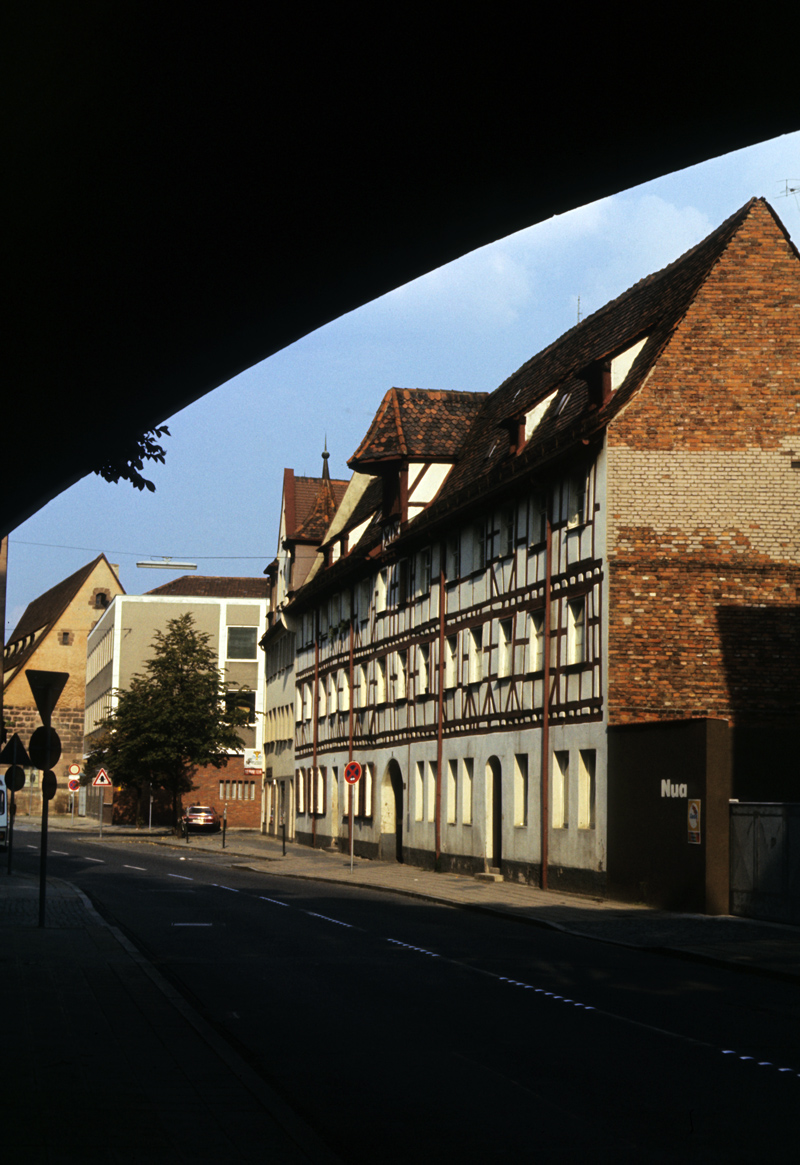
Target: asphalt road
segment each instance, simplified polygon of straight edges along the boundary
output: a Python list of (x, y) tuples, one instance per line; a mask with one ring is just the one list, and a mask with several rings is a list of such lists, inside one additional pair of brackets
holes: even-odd
[[(795, 986), (605, 944), (408, 898), (254, 872), (224, 855), (190, 855), (138, 842), (102, 842), (62, 831), (50, 839), (48, 871), (76, 883), (288, 1100), (346, 1162), (429, 1162), (726, 1161), (779, 1160), (797, 1144), (796, 1115), (800, 1108), (800, 996)], [(38, 834), (15, 834), (15, 865), (32, 873), (37, 869)]]

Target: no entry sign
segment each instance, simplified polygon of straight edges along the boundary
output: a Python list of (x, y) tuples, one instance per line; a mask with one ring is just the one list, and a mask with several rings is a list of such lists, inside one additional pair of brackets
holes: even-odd
[(362, 774), (362, 767), (358, 761), (351, 761), (345, 766), (344, 773), (344, 779), (349, 784), (354, 784), (358, 782)]

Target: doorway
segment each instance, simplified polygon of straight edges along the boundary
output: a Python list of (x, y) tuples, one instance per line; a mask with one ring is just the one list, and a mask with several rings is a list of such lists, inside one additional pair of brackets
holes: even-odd
[(381, 783), (380, 818), (380, 834), (379, 855), (384, 860), (392, 860), (403, 863), (403, 782), (401, 770), (397, 762), (393, 759), (388, 764)]
[(487, 849), (486, 857), (489, 866), (500, 870), (502, 859), (502, 769), (499, 759), (493, 755), (486, 763), (485, 776), (487, 811), (487, 827), (486, 831)]

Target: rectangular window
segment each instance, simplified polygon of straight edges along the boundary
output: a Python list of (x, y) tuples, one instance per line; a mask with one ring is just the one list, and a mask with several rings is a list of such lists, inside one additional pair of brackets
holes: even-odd
[(544, 612), (531, 612), (528, 617), (529, 627), (529, 658), (528, 671), (535, 672), (542, 670), (544, 665)]
[(407, 558), (398, 562), (395, 568), (396, 604), (401, 607), (407, 604), (409, 596), (409, 563)]
[(457, 777), (458, 765), (456, 759), (450, 759), (448, 762), (448, 771), (446, 805), (446, 819), (448, 823), (455, 823), (456, 819), (458, 798)]
[(586, 657), (585, 652), (585, 615), (586, 603), (585, 596), (568, 603), (567, 663), (570, 665), (583, 663)]
[(430, 644), (426, 643), (418, 645), (416, 654), (417, 656), (417, 680), (416, 695), (428, 695), (430, 691)]
[(422, 550), (419, 554), (417, 560), (417, 589), (420, 594), (425, 595), (430, 591), (431, 581), (431, 549), (429, 547)]
[(554, 756), (552, 783), (552, 828), (568, 828), (569, 792), (569, 751), (555, 751)]
[(327, 638), (329, 622), (329, 604), (323, 603), (318, 612), (318, 619), (319, 639), (323, 640)]
[(385, 569), (378, 573), (375, 584), (375, 609), (376, 613), (381, 613), (386, 610), (387, 592), (387, 570)]
[(234, 712), (247, 712), (247, 725), (254, 725), (256, 716), (256, 692), (249, 690), (238, 690), (225, 693), (225, 706), (226, 712), (229, 716)]
[(504, 678), (510, 676), (513, 670), (512, 664), (513, 658), (513, 619), (500, 620), (499, 627), (498, 654), (498, 678)]
[(460, 533), (456, 533), (448, 536), (446, 543), (446, 551), (445, 572), (447, 581), (452, 582), (456, 581), (460, 578), (461, 570), (461, 544)]
[(528, 541), (531, 546), (543, 544), (546, 540), (547, 500), (545, 490), (535, 492), (529, 499), (528, 514)]
[(364, 709), (367, 705), (367, 677), (366, 670), (363, 665), (357, 665), (354, 670), (355, 690), (355, 700), (357, 708)]
[(305, 789), (304, 770), (301, 768), (296, 770), (295, 780), (296, 790), (296, 801), (298, 814), (305, 814)]
[(312, 719), (312, 707), (313, 703), (312, 694), (312, 687), (310, 683), (303, 684), (303, 717), (306, 722)]
[(394, 697), (395, 701), (401, 701), (407, 698), (407, 651), (399, 651), (393, 654), (394, 668)]
[(414, 796), (414, 814), (416, 822), (424, 820), (424, 762), (416, 761)]
[(231, 626), (227, 627), (227, 658), (238, 660), (255, 660), (257, 656), (257, 634), (258, 630), (256, 627)]
[(469, 684), (475, 684), (480, 683), (483, 677), (483, 625), (470, 629), (468, 635), (468, 643), (469, 657), (468, 661), (469, 671)]
[(444, 681), (446, 689), (451, 689), (456, 687), (458, 682), (458, 635), (445, 638), (445, 645)]
[(486, 562), (486, 551), (487, 531), (486, 522), (482, 521), (474, 524), (472, 528), (472, 567), (473, 571), (481, 570), (485, 568)]
[(341, 712), (347, 712), (350, 708), (350, 692), (349, 673), (347, 669), (340, 669), (338, 673), (338, 707)]
[[(338, 709), (338, 696), (336, 672), (329, 672), (325, 679), (327, 695), (327, 714), (334, 715)], [(324, 714), (322, 708), (320, 708), (320, 715)]]
[(382, 704), (386, 702), (387, 695), (386, 680), (386, 657), (377, 657), (375, 663), (376, 692), (375, 699), (377, 704)]
[(513, 553), (515, 542), (515, 511), (513, 506), (508, 506), (503, 509), (500, 514), (500, 544), (499, 551), (501, 556), (508, 556)]
[(427, 820), (432, 823), (435, 819), (436, 788), (437, 776), (437, 763), (434, 761), (427, 763), (427, 787), (426, 791), (427, 807)]
[(528, 754), (516, 754), (514, 760), (514, 826), (527, 826), (528, 822)]
[(580, 750), (579, 754), (578, 795), (578, 828), (585, 829), (595, 828), (596, 818), (596, 750)]
[(571, 528), (584, 523), (586, 519), (585, 515), (586, 499), (586, 475), (584, 471), (578, 471), (569, 478), (567, 489), (567, 526)]
[(372, 592), (372, 585), (370, 579), (364, 579), (360, 581), (358, 588), (358, 617), (361, 622), (367, 621), (369, 617), (369, 611), (370, 599)]
[(474, 762), (473, 758), (464, 758), (462, 762), (462, 823), (469, 826), (472, 822), (473, 790), (473, 780)]

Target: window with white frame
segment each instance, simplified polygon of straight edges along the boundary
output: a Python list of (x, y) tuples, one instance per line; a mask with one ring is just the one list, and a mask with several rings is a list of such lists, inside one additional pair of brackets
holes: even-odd
[(528, 754), (516, 754), (514, 760), (514, 826), (527, 826), (528, 822)]
[(347, 712), (350, 708), (350, 687), (349, 674), (348, 670), (343, 668), (338, 671), (338, 707), (340, 712)]
[(528, 619), (529, 660), (528, 671), (535, 672), (542, 670), (544, 666), (544, 611), (529, 612)]
[(354, 673), (355, 691), (354, 695), (355, 701), (355, 706), (360, 709), (364, 709), (367, 705), (367, 675), (365, 667), (360, 664), (355, 666)]
[(469, 684), (475, 684), (480, 683), (483, 677), (483, 625), (469, 629), (468, 636), (468, 664)]
[(387, 570), (383, 569), (377, 574), (375, 582), (375, 609), (376, 613), (382, 613), (386, 610), (387, 598)]
[(462, 824), (471, 826), (473, 814), (473, 783), (474, 761), (470, 756), (462, 759), (462, 771), (461, 794), (462, 805), (461, 809), (462, 815)]
[[(325, 678), (325, 683), (327, 699), (327, 713), (332, 716), (338, 711), (338, 699), (337, 680), (335, 672), (329, 672)], [(319, 714), (322, 715), (322, 710)]]
[(487, 530), (485, 519), (474, 523), (471, 529), (472, 547), (472, 571), (481, 570), (485, 568), (487, 558), (486, 545), (486, 538)]
[(535, 490), (529, 499), (528, 508), (528, 542), (530, 546), (540, 545), (546, 541), (547, 517), (547, 499), (546, 490)]
[(447, 537), (446, 543), (445, 560), (445, 574), (448, 582), (454, 582), (459, 579), (461, 572), (461, 537), (460, 532), (455, 532)]
[(308, 721), (312, 720), (313, 706), (313, 693), (311, 683), (305, 683), (303, 686), (303, 720)]
[(568, 828), (569, 806), (569, 751), (555, 751), (553, 755), (552, 794), (552, 828)]
[(386, 657), (376, 657), (375, 664), (375, 703), (380, 704), (385, 703), (387, 698), (386, 669)]
[(369, 617), (369, 612), (370, 600), (373, 589), (372, 581), (369, 579), (362, 579), (358, 585), (357, 599), (358, 609), (358, 617), (361, 622), (366, 622)]
[(417, 760), (415, 768), (414, 803), (414, 817), (416, 821), (423, 821), (424, 817), (424, 762)]
[(298, 814), (305, 814), (305, 770), (302, 768), (297, 768), (295, 776), (295, 796), (297, 808)]
[(416, 649), (417, 667), (416, 693), (418, 696), (429, 694), (431, 689), (430, 680), (430, 653), (431, 655), (430, 643), (424, 643), (418, 645)]
[(444, 684), (446, 689), (451, 689), (456, 687), (458, 682), (458, 635), (446, 637), (444, 644), (445, 650), (444, 673)]
[(578, 829), (595, 829), (596, 817), (596, 750), (587, 750), (581, 749), (579, 753), (578, 792)]
[(513, 618), (499, 621), (498, 654), (498, 668), (497, 673), (499, 678), (505, 678), (511, 676), (513, 669)]
[(395, 701), (401, 701), (407, 699), (407, 651), (402, 650), (392, 654), (394, 670), (393, 676), (394, 690), (394, 697)]
[(416, 588), (418, 594), (425, 595), (430, 591), (431, 581), (431, 547), (426, 547), (417, 554), (417, 571)]
[(586, 519), (586, 472), (582, 468), (570, 475), (567, 485), (567, 526), (571, 528), (584, 523)]
[(515, 545), (515, 531), (516, 517), (514, 505), (508, 505), (501, 510), (499, 516), (499, 554), (504, 557), (512, 555)]
[(458, 797), (458, 762), (454, 759), (449, 759), (447, 765), (446, 808), (446, 822), (454, 824), (456, 820)]
[(437, 761), (428, 761), (427, 766), (426, 797), (427, 805), (427, 818), (429, 822), (435, 821), (436, 798), (437, 768)]
[(568, 603), (567, 636), (567, 665), (574, 665), (584, 663), (586, 656), (586, 627), (586, 596), (581, 597)]

